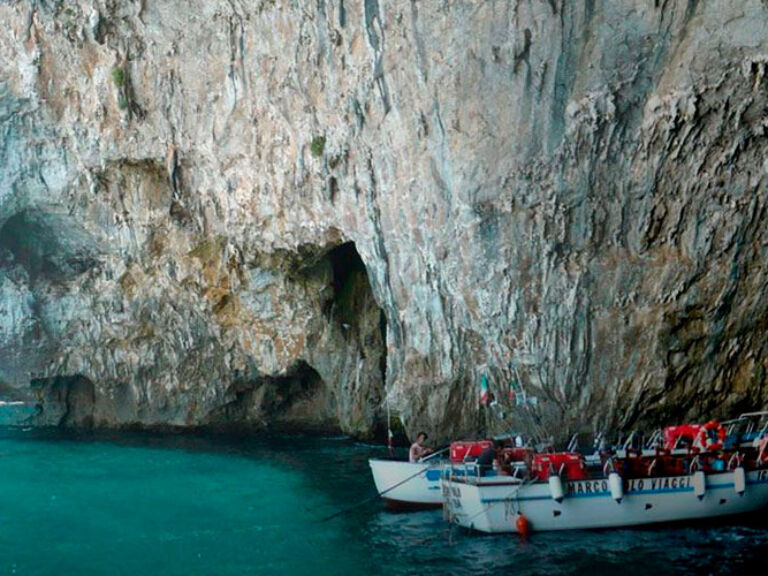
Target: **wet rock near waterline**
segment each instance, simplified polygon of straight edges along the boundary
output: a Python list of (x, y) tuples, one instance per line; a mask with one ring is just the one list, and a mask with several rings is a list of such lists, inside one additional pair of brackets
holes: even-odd
[(80, 375), (70, 377), (57, 377), (41, 379), (36, 379), (31, 382), (31, 389), (36, 400), (37, 414), (28, 420), (32, 423), (44, 426), (65, 426), (92, 427), (94, 423), (93, 418), (93, 412), (95, 401), (95, 385), (87, 378)]
[[(20, 1), (0, 7), (0, 147), (0, 380), (23, 390), (36, 380), (84, 377), (93, 383), (93, 425), (195, 425), (233, 417), (268, 423), (291, 418), (335, 423), (344, 431), (366, 435), (384, 419), (385, 384), (391, 405), (411, 432), (421, 427), (441, 436), (510, 427), (566, 433), (725, 415), (766, 405), (766, 151), (768, 15), (764, 2), (540, 2), (521, 0), (438, 2), (202, 2), (125, 3), (86, 0), (74, 3)], [(323, 381), (303, 412), (274, 398), (305, 364)], [(490, 415), (477, 412), (478, 381), (485, 374), (502, 407)], [(274, 389), (273, 401), (258, 400), (256, 390)], [(506, 398), (510, 380), (519, 383), (514, 402)]]

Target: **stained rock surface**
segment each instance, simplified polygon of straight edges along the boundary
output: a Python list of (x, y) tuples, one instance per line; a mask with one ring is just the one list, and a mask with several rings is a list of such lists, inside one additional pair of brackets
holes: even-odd
[[(41, 407), (36, 423), (75, 425), (212, 425), (336, 429), (367, 437), (382, 423), (387, 403), (411, 432), (421, 427), (441, 436), (512, 426), (563, 436), (574, 430), (610, 430), (758, 408), (768, 402), (768, 248), (766, 202), (768, 106), (768, 8), (762, 0), (163, 0), (14, 0), (0, 5), (0, 388), (35, 399)], [(477, 413), (478, 382), (484, 374), (502, 407), (491, 414)], [(506, 399), (511, 380), (518, 382), (515, 402)]]

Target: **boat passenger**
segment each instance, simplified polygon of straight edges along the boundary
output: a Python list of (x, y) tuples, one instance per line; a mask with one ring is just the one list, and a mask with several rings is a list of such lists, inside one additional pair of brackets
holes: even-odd
[(488, 472), (493, 469), (494, 462), (497, 460), (498, 454), (497, 450), (502, 447), (502, 443), (498, 440), (494, 440), (493, 444), (484, 449), (478, 457), (476, 462), (480, 476), (484, 476), (488, 475)]
[(428, 437), (424, 431), (418, 433), (416, 440), (410, 447), (409, 456), (409, 461), (412, 463), (417, 463), (425, 456), (432, 452), (432, 451), (424, 446), (424, 443)]

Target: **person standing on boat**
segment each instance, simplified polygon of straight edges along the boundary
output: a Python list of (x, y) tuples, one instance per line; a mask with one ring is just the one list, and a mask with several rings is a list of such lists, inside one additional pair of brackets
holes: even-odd
[(497, 449), (499, 449), (503, 446), (499, 440), (494, 440), (492, 444), (483, 450), (476, 460), (476, 462), (480, 476), (486, 476), (494, 467), (494, 462), (497, 461), (498, 455)]
[(423, 446), (429, 436), (423, 431), (418, 433), (416, 440), (410, 447), (409, 456), (409, 461), (412, 463), (417, 463), (425, 456), (433, 451)]

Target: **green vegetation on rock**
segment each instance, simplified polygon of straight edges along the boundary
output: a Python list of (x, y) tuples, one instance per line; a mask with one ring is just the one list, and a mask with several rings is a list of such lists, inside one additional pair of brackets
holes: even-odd
[(325, 137), (321, 136), (316, 136), (312, 141), (310, 145), (310, 151), (313, 157), (318, 158), (322, 157), (324, 152), (325, 144)]
[(123, 87), (125, 83), (125, 73), (123, 69), (119, 67), (114, 67), (111, 72), (111, 77), (114, 84), (118, 87)]
[(111, 74), (112, 78), (112, 82), (119, 88), (125, 86), (125, 71), (121, 68), (117, 67), (112, 69), (112, 73)]

